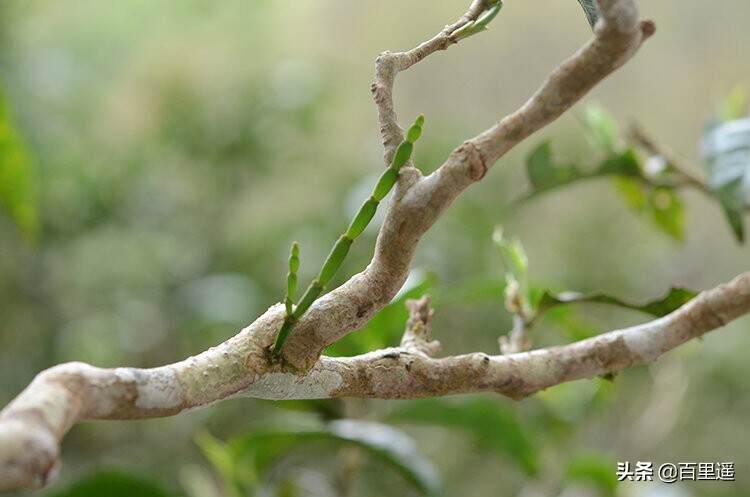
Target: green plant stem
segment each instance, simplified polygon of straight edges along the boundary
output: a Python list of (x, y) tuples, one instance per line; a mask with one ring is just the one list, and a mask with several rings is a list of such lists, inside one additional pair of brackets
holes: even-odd
[(342, 265), (352, 244), (365, 230), (373, 218), (380, 202), (390, 191), (397, 181), (400, 169), (407, 163), (412, 154), (414, 143), (421, 135), (424, 118), (421, 114), (407, 132), (405, 140), (397, 147), (392, 163), (383, 173), (376, 184), (371, 195), (362, 205), (344, 234), (339, 237), (331, 250), (318, 275), (308, 287), (296, 306), (292, 305), (297, 283), (296, 273), (299, 266), (299, 248), (297, 244), (293, 244), (289, 262), (289, 274), (287, 278), (287, 296), (285, 297), (286, 317), (278, 334), (272, 351), (276, 359), (280, 358), (283, 345), (297, 322), (320, 295)]
[(292, 245), (289, 258), (289, 271), (287, 275), (287, 293), (284, 300), (287, 316), (291, 315), (293, 311), (293, 303), (296, 291), (298, 278), (297, 277), (297, 273), (300, 264), (299, 257), (299, 244), (295, 241)]

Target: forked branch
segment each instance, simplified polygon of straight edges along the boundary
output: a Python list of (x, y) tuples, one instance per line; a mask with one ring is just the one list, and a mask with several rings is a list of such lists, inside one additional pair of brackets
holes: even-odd
[[(76, 422), (92, 419), (129, 419), (166, 416), (236, 396), (276, 399), (289, 398), (307, 399), (336, 397), (409, 398), (491, 390), (517, 399), (562, 382), (608, 373), (653, 360), (666, 351), (750, 311), (750, 272), (703, 294), (667, 317), (640, 326), (612, 332), (566, 346), (500, 356), (473, 354), (436, 358), (437, 344), (430, 336), (431, 311), (426, 300), (410, 304), (410, 318), (402, 346), (348, 358), (321, 357), (322, 349), (361, 327), (398, 292), (405, 280), (418, 241), (464, 188), (483, 177), (489, 168), (509, 149), (562, 114), (605, 77), (625, 63), (654, 31), (653, 23), (639, 20), (634, 0), (599, 0), (600, 17), (593, 39), (551, 73), (538, 91), (517, 111), (483, 133), (459, 146), (436, 172), (424, 177), (408, 163), (402, 168), (369, 266), (338, 288), (316, 300), (294, 326), (281, 349), (282, 360), (274, 360), (270, 352), (287, 314), (284, 304), (275, 305), (246, 328), (222, 344), (184, 361), (153, 369), (118, 368), (105, 370), (81, 363), (64, 364), (44, 371), (0, 413), (0, 491), (44, 485), (58, 463), (61, 439)], [(429, 40), (408, 52), (382, 54), (378, 59), (373, 94), (377, 105), (386, 161), (390, 165), (395, 147), (404, 139), (393, 108), (392, 94), (395, 75), (465, 36), (469, 23), (485, 22), (498, 1), (474, 0), (465, 15)]]

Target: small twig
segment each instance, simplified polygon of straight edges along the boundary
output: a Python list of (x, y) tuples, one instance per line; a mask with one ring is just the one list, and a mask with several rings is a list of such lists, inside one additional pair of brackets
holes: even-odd
[(500, 336), (498, 340), (501, 352), (504, 355), (513, 354), (529, 350), (531, 346), (531, 342), (528, 336), (532, 323), (520, 314), (513, 314), (513, 329), (506, 335)]
[(653, 156), (658, 156), (663, 158), (680, 177), (684, 183), (708, 194), (712, 194), (710, 189), (704, 178), (694, 172), (689, 168), (683, 166), (680, 161), (676, 159), (672, 151), (663, 146), (658, 145), (645, 131), (638, 123), (633, 123), (630, 128), (628, 134), (631, 141), (639, 146)]
[(400, 344), (401, 348), (431, 357), (435, 356), (441, 351), (441, 345), (439, 341), (433, 340), (431, 330), (431, 322), (434, 312), (430, 305), (430, 297), (426, 295), (417, 300), (407, 300), (406, 305), (409, 312), (409, 317), (406, 324), (405, 331)]
[[(710, 197), (712, 200), (716, 200), (716, 195), (703, 177), (693, 172), (692, 168), (686, 167), (676, 158), (673, 152), (666, 147), (657, 143), (638, 123), (633, 123), (630, 128), (628, 134), (631, 141), (653, 156), (658, 156), (664, 159), (678, 176), (678, 181), (667, 186), (680, 187), (687, 186), (695, 189)], [(750, 205), (746, 205), (744, 211), (750, 213)], [(660, 186), (657, 182), (656, 186)]]
[(465, 14), (456, 22), (446, 26), (437, 35), (414, 48), (404, 52), (382, 52), (376, 60), (376, 75), (371, 89), (378, 111), (380, 130), (384, 148), (384, 157), (386, 164), (390, 163), (396, 146), (403, 138), (403, 132), (398, 124), (397, 116), (394, 109), (393, 96), (393, 88), (396, 75), (400, 72), (406, 70), (438, 50), (444, 50), (459, 41), (453, 36), (464, 27), (474, 22), (484, 13), (499, 2), (489, 0), (474, 0)]

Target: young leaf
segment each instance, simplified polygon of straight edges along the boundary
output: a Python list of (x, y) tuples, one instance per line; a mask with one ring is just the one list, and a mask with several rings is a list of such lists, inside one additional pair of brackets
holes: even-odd
[(528, 312), (531, 301), (528, 282), (528, 260), (524, 249), (519, 239), (515, 238), (509, 239), (505, 237), (501, 228), (497, 228), (493, 234), (493, 240), (501, 255), (505, 267), (507, 271), (506, 276), (506, 286), (505, 290), (506, 298), (506, 306), (510, 312), (524, 313)]
[(503, 4), (501, 0), (495, 0), (493, 4), (486, 10), (474, 21), (470, 21), (459, 29), (452, 33), (452, 37), (456, 40), (460, 40), (476, 34), (486, 30), (489, 24), (497, 15), (502, 8)]
[(65, 489), (59, 490), (47, 495), (49, 497), (90, 497), (94, 496), (109, 497), (171, 497), (172, 495), (152, 481), (143, 479), (119, 471), (102, 471), (85, 477), (77, 481)]
[(535, 306), (538, 313), (543, 313), (556, 306), (577, 303), (593, 303), (613, 305), (646, 313), (658, 317), (665, 316), (682, 306), (696, 296), (698, 292), (683, 288), (672, 288), (665, 296), (642, 304), (634, 304), (603, 293), (585, 294), (574, 292), (567, 292), (556, 294), (546, 291), (542, 292)]
[(259, 465), (258, 470), (265, 470), (286, 453), (296, 447), (316, 442), (325, 442), (341, 445), (353, 445), (361, 448), (370, 456), (388, 465), (399, 473), (423, 495), (435, 496), (440, 494), (441, 484), (437, 472), (433, 466), (418, 450), (413, 440), (401, 431), (383, 424), (356, 420), (338, 420), (319, 427), (307, 428), (285, 428), (258, 430), (230, 442), (236, 460), (247, 460), (252, 457)]
[[(336, 274), (346, 257), (353, 242), (365, 229), (374, 216), (379, 202), (386, 196), (397, 180), (399, 169), (407, 163), (413, 150), (414, 143), (421, 135), (424, 122), (424, 115), (419, 115), (407, 132), (405, 140), (397, 148), (390, 166), (383, 174), (374, 188), (372, 195), (364, 202), (345, 233), (341, 235), (332, 248), (317, 277), (307, 288), (296, 307), (292, 306), (291, 290), (296, 290), (296, 275), (288, 281), (288, 292), (285, 301), (287, 315), (277, 335), (273, 348), (273, 357), (280, 358), (283, 345), (297, 322), (320, 295)], [(292, 261), (290, 257), (290, 275), (292, 267)], [(292, 250), (294, 255), (295, 245)]]
[(491, 450), (508, 457), (516, 463), (522, 470), (531, 475), (536, 474), (538, 470), (538, 451), (527, 431), (517, 418), (513, 410), (505, 409), (500, 403), (482, 399), (458, 403), (450, 402), (443, 399), (426, 399), (407, 403), (397, 409), (388, 418), (395, 422), (415, 423), (440, 426), (452, 429), (459, 429), (471, 434), (478, 445), (486, 450)]

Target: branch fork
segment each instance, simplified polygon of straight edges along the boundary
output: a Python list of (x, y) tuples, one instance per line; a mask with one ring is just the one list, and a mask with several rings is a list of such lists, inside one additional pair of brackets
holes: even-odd
[[(323, 349), (366, 324), (376, 312), (391, 301), (405, 281), (420, 238), (464, 189), (484, 176), (490, 167), (513, 146), (559, 117), (604, 78), (628, 61), (655, 29), (652, 22), (639, 20), (634, 0), (598, 0), (600, 16), (593, 39), (551, 73), (534, 95), (515, 112), (457, 148), (435, 172), (424, 177), (407, 162), (401, 170), (369, 266), (339, 287), (315, 301), (293, 327), (281, 349), (282, 365), (269, 359), (269, 352), (292, 305), (276, 304), (228, 341), (184, 361), (152, 369), (121, 368), (103, 369), (77, 362), (56, 366), (40, 373), (22, 393), (0, 412), (0, 490), (40, 487), (48, 481), (57, 465), (62, 437), (76, 422), (93, 419), (131, 419), (167, 416), (237, 396), (271, 399), (304, 399), (346, 397), (371, 398), (412, 398), (473, 392), (497, 392), (518, 400), (555, 384), (609, 373), (654, 360), (664, 352), (750, 312), (750, 272), (709, 291), (664, 318), (564, 346), (496, 356), (479, 353), (438, 357), (439, 344), (431, 338), (431, 310), (427, 298), (408, 303), (410, 316), (400, 347), (344, 358), (321, 356)], [(465, 27), (480, 25), (497, 5), (496, 1), (474, 0), (463, 17), (414, 49), (405, 52), (381, 54), (376, 61), (376, 77), (372, 89), (377, 108), (386, 165), (391, 163), (404, 134), (397, 122), (392, 95), (395, 76), (436, 51), (449, 48), (472, 29)]]

